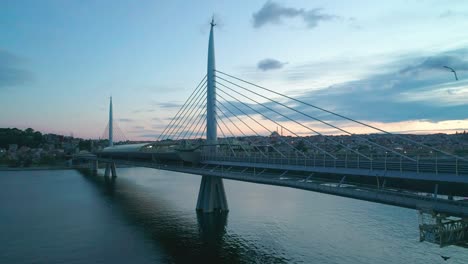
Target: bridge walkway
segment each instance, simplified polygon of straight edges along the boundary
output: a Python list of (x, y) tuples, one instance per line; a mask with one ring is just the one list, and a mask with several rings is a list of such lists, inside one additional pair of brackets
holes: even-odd
[(440, 195), (436, 197), (426, 193), (411, 192), (403, 190), (379, 186), (347, 184), (342, 184), (310, 175), (305, 177), (300, 174), (290, 173), (286, 170), (281, 171), (281, 173), (274, 170), (259, 169), (248, 166), (230, 166), (211, 164), (186, 165), (181, 162), (177, 163), (165, 164), (155, 162), (109, 159), (101, 158), (97, 161), (102, 162), (122, 164), (191, 174), (212, 176), (241, 181), (294, 188), (346, 197), (373, 202), (381, 203), (419, 210), (431, 210), (435, 212), (458, 217), (468, 217), (468, 201), (462, 200), (449, 200)]

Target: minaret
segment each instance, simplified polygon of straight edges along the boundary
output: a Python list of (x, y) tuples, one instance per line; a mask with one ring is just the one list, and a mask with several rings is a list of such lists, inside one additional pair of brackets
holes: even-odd
[(215, 59), (214, 42), (213, 29), (216, 24), (214, 22), (214, 17), (210, 23), (211, 25), (208, 49), (207, 77), (207, 144), (215, 144), (217, 140), (217, 134), (216, 111), (216, 93), (215, 80), (216, 76), (215, 69)]
[(112, 100), (112, 95), (110, 98), (109, 119), (109, 147), (112, 147), (113, 145), (113, 117)]

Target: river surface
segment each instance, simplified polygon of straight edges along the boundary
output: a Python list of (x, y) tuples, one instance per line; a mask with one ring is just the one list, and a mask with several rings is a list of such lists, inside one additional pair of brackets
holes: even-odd
[[(453, 246), (442, 248), (432, 244), (419, 242), (418, 213), (413, 210), (288, 188), (224, 180), (230, 211), (223, 215), (197, 215), (195, 208), (201, 176), (139, 168), (119, 168), (117, 181), (111, 182), (102, 176), (90, 176), (73, 170), (53, 171), (0, 171), (0, 263), (205, 263), (424, 263), (468, 263), (468, 250)], [(444, 262), (440, 255), (451, 256), (449, 260)]]

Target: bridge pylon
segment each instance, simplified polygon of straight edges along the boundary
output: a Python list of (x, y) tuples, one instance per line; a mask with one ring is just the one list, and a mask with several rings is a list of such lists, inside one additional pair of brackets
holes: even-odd
[[(216, 24), (212, 18), (209, 39), (207, 69), (207, 120), (206, 141), (208, 145), (207, 150), (212, 153), (217, 151), (217, 135), (216, 106), (216, 88), (215, 84), (216, 80), (215, 61), (214, 38), (213, 29)], [(228, 207), (222, 179), (217, 177), (203, 175), (201, 181), (199, 195), (196, 209), (205, 213), (210, 213), (216, 210), (224, 211), (228, 211)]]
[[(109, 137), (109, 147), (113, 147), (113, 111), (112, 100), (112, 96), (110, 97), (109, 112)], [(116, 166), (114, 162), (110, 163), (107, 163), (106, 165), (104, 177), (109, 177), (111, 174), (113, 178), (117, 177), (116, 168)]]

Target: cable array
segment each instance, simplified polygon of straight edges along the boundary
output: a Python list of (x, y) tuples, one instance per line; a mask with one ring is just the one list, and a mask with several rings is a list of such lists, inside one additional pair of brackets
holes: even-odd
[[(398, 134), (394, 134), (376, 127), (272, 90), (223, 72), (216, 70), (217, 76), (215, 80), (217, 94), (216, 113), (218, 136), (218, 145), (225, 150), (224, 154), (236, 156), (242, 153), (249, 156), (253, 153), (266, 157), (273, 155), (284, 158), (293, 156), (307, 158), (318, 155), (336, 160), (339, 155), (352, 155), (365, 160), (371, 161), (377, 156), (392, 157), (416, 162), (419, 157), (413, 157), (405, 152), (380, 142), (371, 136), (354, 133), (338, 125), (337, 119), (374, 130), (378, 133), (391, 135), (402, 142), (414, 145), (431, 153), (433, 152), (463, 160), (466, 159), (422, 143)], [(207, 76), (205, 76), (159, 136), (157, 141), (172, 140), (206, 139)], [(288, 136), (278, 133), (279, 128), (287, 132)], [(342, 136), (335, 135), (348, 135), (347, 141), (343, 140)], [(203, 140), (199, 144), (204, 145)]]
[[(113, 120), (113, 139), (114, 143), (125, 142), (129, 141), (128, 140), (124, 133), (121, 129), (116, 121), (117, 120)], [(109, 123), (108, 123), (101, 136), (101, 139), (108, 139), (109, 137)]]
[[(425, 149), (427, 153), (434, 153), (462, 160), (466, 159), (420, 142), (400, 134), (395, 134), (365, 123), (303, 101), (258, 85), (226, 73), (216, 70), (217, 75), (216, 82), (216, 87), (219, 92), (218, 96), (223, 100), (217, 103), (224, 107), (220, 111), (226, 110), (231, 116), (247, 118), (258, 124), (272, 136), (272, 130), (267, 128), (265, 123), (279, 127), (297, 139), (301, 138), (315, 154), (319, 153), (334, 158), (338, 152), (352, 153), (370, 161), (373, 155), (390, 155), (415, 162), (417, 157), (410, 157), (406, 152), (396, 150), (391, 146), (387, 146), (368, 136), (353, 133), (331, 122), (298, 108), (301, 106), (318, 112), (321, 117), (326, 115), (371, 129), (377, 132), (390, 135), (406, 144), (415, 146), (419, 149)], [(359, 146), (368, 150), (364, 152), (358, 148), (350, 146), (340, 141), (333, 136), (324, 133), (302, 121), (296, 120), (290, 116), (300, 116), (300, 120), (307, 119), (329, 128), (333, 134), (347, 135), (359, 142)], [(296, 145), (292, 146), (289, 142), (285, 142), (284, 138), (281, 134), (278, 139), (290, 147), (293, 152), (305, 152), (298, 149)], [(299, 132), (295, 131), (298, 127), (306, 130), (310, 133), (304, 137), (300, 137)], [(314, 134), (322, 139), (320, 145), (316, 141), (312, 142), (309, 137)], [(263, 119), (261, 125), (258, 119), (251, 116), (259, 116)], [(228, 105), (233, 109), (237, 110), (236, 113), (224, 106)], [(290, 125), (284, 124), (284, 120), (288, 121)], [(262, 93), (254, 91), (260, 89)]]
[(204, 136), (199, 132), (206, 121), (206, 99), (206, 75), (199, 83), (195, 89), (166, 127), (158, 137), (156, 141), (190, 139)]

